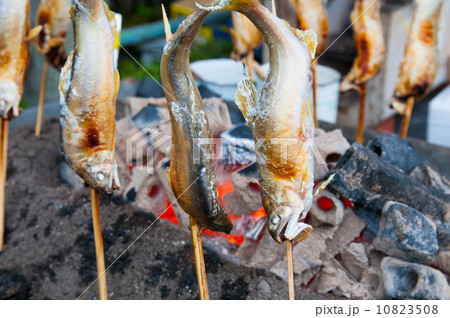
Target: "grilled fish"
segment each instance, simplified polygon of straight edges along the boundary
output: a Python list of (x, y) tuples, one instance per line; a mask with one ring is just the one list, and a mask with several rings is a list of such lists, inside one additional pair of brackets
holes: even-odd
[(351, 19), (355, 36), (356, 47), (358, 53), (351, 69), (341, 84), (340, 89), (343, 92), (353, 89), (360, 91), (361, 85), (367, 82), (378, 73), (384, 61), (385, 55), (385, 45), (380, 15), (380, 6), (379, 1), (367, 0), (356, 0), (351, 15)]
[(398, 80), (392, 103), (392, 107), (400, 114), (405, 114), (406, 102), (410, 96), (418, 99), (425, 96), (431, 89), (437, 72), (439, 60), (438, 33), (439, 23), (443, 0), (416, 0), (416, 7), (405, 50), (404, 56), (400, 66), (400, 71)]
[(230, 33), (233, 45), (234, 54), (240, 57), (244, 57), (257, 48), (261, 45), (263, 39), (261, 34), (258, 30), (247, 17), (238, 13), (234, 12), (232, 14), (232, 20), (233, 28), (230, 29)]
[(328, 16), (326, 6), (323, 0), (289, 0), (296, 13), (297, 19), (299, 22), (299, 26), (301, 30), (307, 30), (312, 29), (317, 35), (318, 39), (317, 54), (321, 53), (325, 50), (329, 35), (329, 29)]
[(115, 160), (115, 107), (116, 97), (119, 85), (119, 75), (114, 65), (114, 42), (116, 29), (114, 15), (109, 9), (103, 0), (77, 0), (75, 5), (70, 9), (70, 15), (73, 21), (75, 38), (75, 49), (70, 55), (62, 70), (60, 80), (60, 88), (62, 149), (66, 160), (74, 171), (96, 190), (110, 194), (116, 189), (120, 188), (117, 167)]
[(25, 81), (25, 75), (27, 66), (29, 62), (29, 43), (26, 39), (30, 28), (29, 15), (29, 0), (2, 0), (0, 3), (0, 116), (10, 120), (16, 118), (19, 114), (19, 104), (22, 97)]
[(64, 46), (66, 37), (70, 24), (69, 10), (71, 6), (71, 0), (41, 0), (36, 19), (36, 26), (33, 30), (36, 36), (35, 40), (36, 46), (41, 54), (44, 54), (49, 63), (59, 71), (65, 64), (67, 57)]
[(315, 53), (318, 38), (313, 31), (301, 31), (290, 27), (286, 22), (274, 16), (258, 0), (231, 0), (207, 7), (199, 7), (211, 10), (235, 10), (247, 16), (262, 33), (270, 51), (270, 69), (259, 99), (255, 87), (246, 73), (238, 85), (235, 101), (241, 110), (253, 132), (255, 142), (262, 202), (269, 219), (269, 232), (278, 243), (288, 240), (300, 241), (306, 239), (313, 228), (302, 222), (309, 211), (313, 200), (314, 162), (313, 150), (315, 129), (311, 104), (311, 60)]
[(169, 182), (180, 206), (187, 213), (196, 220), (199, 225), (215, 231), (230, 233), (233, 226), (225, 211), (218, 201), (214, 162), (214, 151), (212, 142), (212, 134), (202, 100), (190, 69), (189, 56), (190, 49), (195, 37), (207, 16), (209, 12), (204, 10), (195, 10), (179, 27), (173, 35), (168, 35), (168, 41), (164, 49), (161, 61), (161, 78), (169, 108), (172, 131), (172, 143), (169, 176)]

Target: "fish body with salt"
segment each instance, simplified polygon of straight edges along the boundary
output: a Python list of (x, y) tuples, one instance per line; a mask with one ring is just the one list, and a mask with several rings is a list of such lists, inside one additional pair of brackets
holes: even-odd
[(117, 166), (115, 159), (115, 109), (116, 97), (119, 85), (119, 76), (114, 63), (115, 20), (114, 15), (102, 0), (77, 0), (75, 5), (71, 9), (70, 14), (73, 21), (75, 38), (75, 47), (62, 70), (60, 80), (60, 88), (62, 150), (66, 160), (72, 169), (91, 186), (101, 192), (112, 194), (115, 189), (120, 189)]
[(253, 24), (260, 30), (270, 51), (270, 69), (259, 98), (255, 87), (246, 73), (240, 82), (235, 99), (254, 135), (262, 201), (269, 220), (269, 232), (278, 243), (288, 240), (299, 241), (306, 239), (313, 228), (303, 222), (312, 205), (314, 180), (314, 156), (313, 151), (315, 129), (311, 104), (311, 61), (316, 49), (317, 37), (313, 31), (302, 31), (292, 28), (284, 21), (275, 16), (257, 0), (232, 0), (230, 1), (221, 1), (221, 5), (202, 7), (208, 10), (234, 10), (246, 15)]
[(401, 62), (399, 75), (392, 103), (392, 107), (401, 115), (405, 115), (406, 103), (410, 96), (419, 99), (423, 97), (431, 90), (438, 68), (439, 62), (439, 49), (438, 38), (439, 26), (443, 0), (415, 0), (416, 4), (415, 11), (406, 46), (404, 56)]
[(0, 3), (0, 117), (10, 120), (16, 118), (19, 114), (19, 104), (21, 100), (24, 88), (26, 68), (29, 62), (29, 44), (26, 39), (28, 35), (30, 27), (29, 16), (29, 0), (2, 0)]
[(212, 134), (202, 99), (194, 80), (189, 63), (189, 52), (195, 37), (207, 16), (210, 12), (203, 10), (197, 10), (183, 21), (176, 32), (170, 36), (164, 49), (161, 61), (161, 79), (168, 105), (171, 119), (172, 135), (171, 159), (168, 180), (181, 208), (193, 218), (201, 226), (214, 231), (230, 233), (233, 226), (225, 211), (219, 202), (216, 182), (214, 160), (214, 146), (212, 142)]
[(356, 0), (351, 15), (352, 26), (354, 31), (355, 40), (357, 51), (357, 56), (350, 71), (341, 84), (340, 90), (343, 92), (353, 89), (359, 91), (361, 86), (376, 75), (384, 62), (385, 56), (385, 44), (380, 14), (380, 6), (379, 1), (367, 0)]
[(36, 45), (40, 53), (44, 54), (49, 63), (59, 71), (65, 64), (67, 57), (64, 45), (67, 33), (70, 26), (70, 19), (69, 12), (72, 1), (70, 0), (41, 0), (36, 19), (36, 25), (39, 31), (35, 38)]

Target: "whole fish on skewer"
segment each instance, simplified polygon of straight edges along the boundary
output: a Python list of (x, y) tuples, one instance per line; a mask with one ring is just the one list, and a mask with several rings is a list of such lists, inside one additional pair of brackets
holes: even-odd
[(0, 117), (11, 120), (20, 115), (19, 104), (22, 98), (25, 81), (25, 75), (27, 66), (29, 62), (29, 43), (27, 39), (30, 28), (29, 15), (29, 0), (2, 0), (0, 3)]
[(32, 31), (36, 46), (39, 52), (44, 55), (49, 63), (58, 70), (60, 71), (66, 61), (67, 57), (64, 45), (66, 37), (70, 24), (69, 10), (71, 6), (71, 0), (41, 0), (36, 19), (36, 26)]
[(259, 47), (262, 43), (263, 39), (261, 34), (259, 31), (247, 17), (236, 12), (232, 12), (232, 20), (233, 28), (230, 29), (230, 33), (233, 45), (233, 52), (236, 58), (239, 59), (246, 56)]
[(209, 12), (202, 10), (197, 10), (184, 21), (173, 35), (167, 34), (168, 40), (161, 61), (161, 78), (170, 112), (172, 132), (172, 142), (170, 168), (168, 175), (170, 184), (179, 204), (183, 210), (196, 220), (199, 226), (206, 227), (214, 231), (230, 233), (233, 226), (226, 213), (218, 200), (214, 162), (214, 150), (212, 142), (212, 134), (201, 96), (196, 85), (190, 68), (189, 57), (190, 48), (198, 32)]
[(317, 53), (318, 54), (322, 53), (325, 50), (329, 35), (329, 29), (328, 16), (327, 12), (326, 5), (323, 0), (289, 0), (296, 13), (297, 19), (299, 22), (299, 28), (302, 30), (312, 30), (316, 33), (318, 38)]
[(392, 103), (392, 107), (401, 115), (405, 115), (406, 101), (411, 97), (418, 99), (424, 97), (431, 90), (437, 71), (439, 63), (439, 55), (438, 38), (439, 24), (443, 0), (415, 0), (416, 4), (415, 12), (407, 41), (404, 56), (400, 66), (400, 71), (398, 80)]
[(75, 172), (96, 190), (110, 194), (116, 189), (120, 189), (117, 167), (115, 160), (115, 109), (116, 97), (120, 81), (118, 72), (114, 64), (114, 43), (116, 35), (116, 27), (114, 15), (109, 9), (103, 0), (77, 0), (70, 10), (70, 15), (73, 21), (75, 38), (75, 49), (70, 55), (61, 72), (60, 87), (62, 149), (67, 162)]
[(279, 244), (286, 240), (299, 241), (306, 239), (312, 230), (311, 226), (303, 222), (312, 205), (314, 180), (314, 134), (315, 130), (311, 102), (311, 60), (315, 53), (318, 38), (313, 31), (302, 31), (292, 28), (284, 21), (274, 16), (258, 0), (223, 0), (218, 4), (198, 7), (208, 10), (234, 10), (246, 15), (261, 32), (270, 51), (270, 70), (258, 99), (255, 87), (247, 75), (240, 81), (235, 99), (253, 132), (257, 150), (256, 151), (262, 200), (263, 205), (269, 219), (269, 232)]
[(353, 89), (360, 91), (360, 87), (376, 75), (380, 69), (384, 61), (385, 55), (385, 45), (380, 14), (380, 6), (379, 1), (367, 0), (356, 0), (351, 15), (351, 20), (353, 24), (354, 36), (358, 54), (350, 71), (341, 84), (340, 90), (343, 92)]

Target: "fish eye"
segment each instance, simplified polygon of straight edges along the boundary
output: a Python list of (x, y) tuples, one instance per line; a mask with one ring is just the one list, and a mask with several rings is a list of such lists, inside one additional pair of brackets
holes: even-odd
[(106, 178), (106, 174), (104, 172), (100, 172), (96, 174), (96, 180), (100, 182), (103, 182)]
[(270, 222), (274, 225), (276, 225), (280, 222), (281, 218), (279, 215), (275, 215), (271, 218)]

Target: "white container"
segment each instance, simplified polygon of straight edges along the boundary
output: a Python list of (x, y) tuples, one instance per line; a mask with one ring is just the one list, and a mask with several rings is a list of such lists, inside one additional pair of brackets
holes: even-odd
[(433, 98), (429, 105), (428, 111), (427, 138), (428, 142), (450, 148), (450, 86), (447, 86), (444, 90), (439, 93), (435, 98)]
[(210, 59), (206, 60), (198, 61), (191, 64), (191, 70), (200, 77), (199, 82), (205, 85), (209, 89), (222, 97), (225, 101), (234, 102), (238, 82), (241, 80), (243, 73), (243, 63), (230, 59)]
[[(334, 124), (335, 124), (337, 120), (339, 97), (339, 89), (341, 77), (340, 73), (329, 67), (318, 65), (317, 68), (317, 96), (318, 120)], [(267, 73), (269, 68), (269, 64), (265, 64), (260, 68)], [(262, 85), (264, 80), (260, 79), (256, 82), (259, 90)]]

